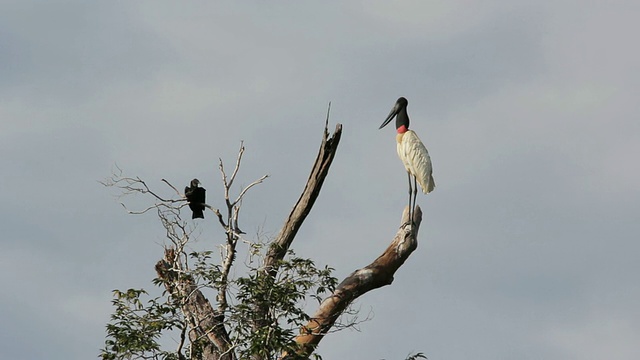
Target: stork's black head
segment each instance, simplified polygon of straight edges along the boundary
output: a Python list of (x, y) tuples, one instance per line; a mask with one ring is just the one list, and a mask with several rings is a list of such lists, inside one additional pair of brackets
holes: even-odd
[(191, 179), (190, 187), (193, 188), (197, 188), (200, 183), (201, 182), (197, 179), (193, 179), (192, 181)]
[(399, 129), (403, 124), (407, 130), (409, 126), (409, 118), (406, 110), (408, 103), (407, 99), (403, 97), (400, 97), (385, 120), (379, 128), (380, 130), (385, 126), (396, 116), (396, 129)]

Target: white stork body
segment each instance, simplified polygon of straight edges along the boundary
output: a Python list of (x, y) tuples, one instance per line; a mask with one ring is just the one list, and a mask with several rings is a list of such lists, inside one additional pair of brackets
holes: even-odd
[[(418, 182), (425, 194), (430, 193), (435, 187), (435, 182), (432, 175), (432, 163), (428, 151), (415, 132), (409, 129), (409, 118), (407, 112), (408, 101), (404, 97), (400, 97), (386, 119), (380, 127), (380, 129), (387, 125), (394, 117), (396, 118), (397, 142), (397, 152), (407, 171), (409, 183), (409, 218), (413, 220), (412, 214), (416, 206), (417, 186)], [(413, 185), (411, 180), (413, 176)]]
[(407, 130), (406, 132), (397, 134), (396, 138), (397, 142), (397, 152), (404, 165), (406, 170), (410, 175), (414, 176), (417, 182), (421, 187), (424, 194), (430, 193), (435, 187), (435, 182), (432, 175), (432, 165), (430, 157), (426, 148), (415, 132), (411, 130)]

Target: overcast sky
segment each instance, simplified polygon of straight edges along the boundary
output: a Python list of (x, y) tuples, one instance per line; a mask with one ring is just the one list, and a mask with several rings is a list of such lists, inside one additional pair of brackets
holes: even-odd
[[(92, 359), (103, 346), (113, 289), (152, 288), (153, 264), (162, 256), (163, 230), (154, 215), (128, 216), (114, 197), (117, 193), (98, 184), (118, 165), (128, 175), (142, 177), (162, 193), (171, 193), (159, 180), (164, 178), (181, 187), (197, 176), (207, 190), (209, 203), (219, 207), (222, 193), (216, 163), (221, 156), (231, 167), (241, 139), (246, 143), (245, 161), (237, 183), (244, 186), (265, 173), (272, 177), (247, 195), (241, 224), (249, 239), (277, 232), (303, 187), (318, 149), (328, 102), (332, 102), (330, 130), (339, 122), (345, 127), (337, 156), (316, 206), (292, 246), (299, 254), (335, 268), (339, 279), (374, 260), (392, 239), (407, 201), (406, 174), (396, 154), (393, 127), (377, 130), (398, 97), (408, 97), (411, 126), (431, 151), (437, 188), (432, 194), (417, 196), (424, 213), (418, 248), (396, 275), (394, 284), (363, 296), (356, 306), (374, 317), (359, 328), (328, 336), (318, 349), (326, 359), (403, 359), (409, 352), (422, 351), (432, 360), (501, 359), (639, 359), (640, 344), (640, 241), (640, 52), (638, 42), (640, 6), (637, 1), (322, 1), (101, 1), (0, 1), (0, 288), (0, 359)], [(223, 235), (212, 216), (199, 223), (198, 249), (213, 248)], [(146, 204), (144, 198), (124, 199), (132, 205)]]

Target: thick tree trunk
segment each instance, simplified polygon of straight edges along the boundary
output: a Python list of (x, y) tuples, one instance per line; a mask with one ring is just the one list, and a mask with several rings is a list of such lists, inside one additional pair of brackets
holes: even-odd
[(178, 300), (189, 327), (189, 338), (192, 344), (200, 346), (202, 353), (201, 360), (235, 360), (235, 355), (231, 348), (231, 344), (229, 336), (224, 325), (224, 314), (216, 314), (211, 304), (202, 293), (190, 276), (175, 270), (176, 256), (175, 251), (170, 248), (165, 250), (165, 257), (156, 264), (156, 272), (173, 298)]

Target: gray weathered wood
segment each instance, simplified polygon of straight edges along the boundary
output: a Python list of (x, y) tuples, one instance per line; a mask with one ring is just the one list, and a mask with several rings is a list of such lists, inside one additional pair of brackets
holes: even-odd
[(302, 193), (280, 231), (271, 244), (265, 258), (264, 268), (271, 277), (276, 275), (278, 262), (283, 259), (302, 224), (311, 210), (319, 194), (336, 152), (341, 137), (342, 129), (342, 125), (337, 123), (333, 136), (329, 137), (328, 128), (326, 123), (319, 152), (308, 180)]

